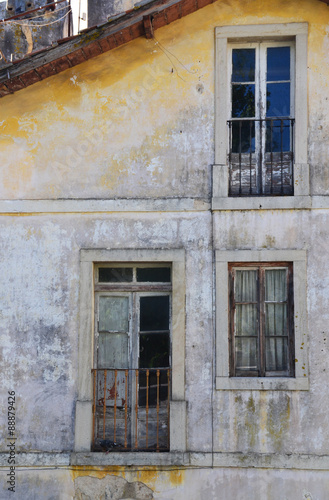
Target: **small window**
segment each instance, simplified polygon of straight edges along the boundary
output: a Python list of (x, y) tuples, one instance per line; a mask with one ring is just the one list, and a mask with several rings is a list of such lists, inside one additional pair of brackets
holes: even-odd
[(293, 296), (292, 263), (259, 264), (251, 263), (229, 265), (230, 282), (229, 286), (230, 332), (230, 376), (263, 377), (294, 376), (294, 348), (293, 325)]

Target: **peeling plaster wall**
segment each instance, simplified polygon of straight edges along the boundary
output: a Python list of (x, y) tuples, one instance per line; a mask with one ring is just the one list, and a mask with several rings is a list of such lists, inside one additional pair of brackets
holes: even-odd
[(328, 160), (328, 150), (325, 139), (329, 131), (326, 94), (328, 86), (328, 38), (329, 10), (326, 5), (315, 0), (285, 2), (280, 0), (267, 5), (265, 14), (262, 1), (241, 2), (232, 0), (220, 1), (156, 31), (156, 40), (139, 39), (17, 93), (2, 99), (0, 124), (1, 136), (0, 199), (23, 198), (38, 199), (64, 197), (74, 198), (143, 197), (189, 197), (209, 199), (211, 165), (214, 161), (214, 28), (219, 25), (300, 22), (309, 22), (309, 51), (308, 55), (309, 93), (309, 154), (312, 194), (328, 194), (329, 178), (324, 168)]
[[(61, 470), (44, 470), (33, 463), (34, 470), (17, 469), (19, 494), (25, 499), (104, 498), (105, 491), (114, 498), (138, 498), (138, 487), (151, 498), (166, 500), (234, 499), (245, 500), (327, 500), (329, 487), (327, 470), (319, 470), (317, 459), (329, 455), (329, 433), (327, 368), (329, 337), (329, 281), (327, 277), (329, 210), (310, 210), (211, 212), (205, 208), (192, 212), (158, 212), (56, 213), (0, 214), (0, 272), (2, 277), (0, 351), (4, 369), (0, 371), (1, 402), (0, 409), (1, 436), (6, 432), (6, 390), (17, 391), (17, 451), (34, 453), (41, 463), (56, 451), (62, 457)], [(193, 198), (208, 202), (211, 196), (211, 166), (214, 161), (214, 27), (219, 25), (309, 21), (309, 154), (312, 196), (329, 194), (328, 151), (329, 118), (327, 97), (329, 8), (316, 0), (277, 1), (266, 5), (261, 1), (221, 0), (156, 32), (157, 41), (142, 38), (1, 100), (0, 133), (0, 200), (150, 198)], [(78, 358), (79, 258), (80, 248), (184, 248), (186, 252), (186, 358), (187, 451), (205, 454), (205, 468), (114, 468), (78, 468), (69, 465), (69, 453), (73, 451)], [(214, 391), (214, 367), (215, 359), (213, 293), (213, 249), (227, 250), (244, 249), (307, 249), (307, 298), (309, 331), (310, 391)], [(258, 469), (252, 461), (254, 454), (308, 454), (306, 470)], [(242, 457), (237, 468), (211, 467), (206, 454), (213, 451)], [(11, 498), (3, 483), (0, 498)], [(0, 442), (1, 459), (5, 459), (5, 442)], [(247, 454), (249, 469), (242, 462)]]

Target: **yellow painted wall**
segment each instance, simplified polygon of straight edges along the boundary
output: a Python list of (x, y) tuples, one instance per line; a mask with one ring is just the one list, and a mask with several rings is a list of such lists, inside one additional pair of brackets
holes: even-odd
[[(261, 0), (240, 1), (236, 0), (219, 0), (214, 4), (156, 31), (156, 40), (139, 39), (1, 100), (0, 137), (0, 199), (24, 198), (93, 197), (98, 198), (188, 196), (205, 198), (209, 196), (210, 166), (214, 160), (213, 146), (214, 108), (214, 28), (219, 25), (300, 22), (309, 22), (309, 101), (310, 135), (312, 139), (310, 154), (314, 164), (314, 172), (329, 159), (321, 140), (329, 130), (329, 120), (323, 110), (323, 101), (328, 90), (329, 72), (329, 40), (327, 32), (329, 24), (329, 7), (317, 0), (305, 0), (265, 2)], [(314, 180), (313, 184), (323, 190), (329, 183), (329, 179)]]

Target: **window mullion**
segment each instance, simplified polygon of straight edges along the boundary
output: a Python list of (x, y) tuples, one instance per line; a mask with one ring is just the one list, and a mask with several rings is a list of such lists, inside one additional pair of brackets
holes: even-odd
[(265, 271), (261, 266), (258, 273), (258, 277), (259, 315), (259, 327), (258, 331), (259, 345), (259, 375), (264, 378), (265, 374), (265, 305), (264, 307), (265, 301)]

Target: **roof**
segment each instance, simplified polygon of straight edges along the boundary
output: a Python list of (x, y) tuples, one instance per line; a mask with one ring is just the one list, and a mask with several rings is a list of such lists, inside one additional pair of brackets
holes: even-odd
[[(141, 36), (152, 39), (153, 31), (215, 2), (217, 0), (154, 0), (145, 4), (141, 3), (132, 10), (117, 16), (108, 22), (100, 26), (95, 26), (87, 29), (77, 35), (59, 40), (50, 47), (30, 54), (19, 60), (5, 66), (0, 72), (0, 97), (6, 96), (67, 69), (115, 48)], [(328, 5), (329, 0), (320, 0)]]

